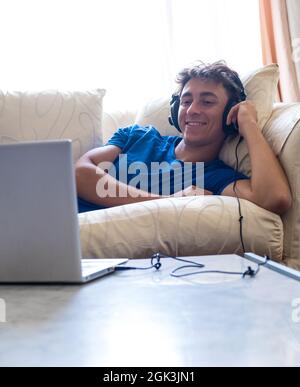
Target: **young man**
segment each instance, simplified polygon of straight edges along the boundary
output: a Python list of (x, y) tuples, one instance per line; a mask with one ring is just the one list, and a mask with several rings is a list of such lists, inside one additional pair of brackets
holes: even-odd
[[(277, 159), (258, 128), (255, 106), (245, 98), (244, 90), (237, 73), (228, 68), (222, 61), (207, 65), (202, 63), (183, 70), (178, 74), (177, 80), (179, 88), (175, 98), (175, 104), (171, 106), (173, 124), (182, 132), (182, 136), (161, 136), (155, 128), (135, 126), (119, 129), (105, 146), (89, 151), (79, 159), (76, 165), (76, 178), (78, 194), (79, 212), (167, 197), (211, 194), (235, 196), (249, 200), (266, 209), (279, 214), (283, 213), (291, 206), (291, 194), (286, 177)], [(251, 161), (252, 177), (248, 178), (223, 163), (217, 158), (225, 138), (229, 134), (228, 129), (234, 127), (247, 144)], [(152, 171), (151, 167), (159, 163), (164, 164), (165, 172), (169, 172), (175, 166), (181, 165), (183, 173), (185, 163), (192, 167), (192, 171), (188, 169), (191, 178), (189, 186), (175, 184), (175, 177), (165, 178), (164, 172)], [(196, 177), (198, 168), (201, 163), (204, 180), (200, 185)], [(136, 185), (137, 168), (144, 179)], [(166, 181), (169, 185), (167, 193), (162, 187)], [(152, 181), (157, 181), (154, 190), (151, 186)], [(157, 180), (154, 175), (159, 175)]]

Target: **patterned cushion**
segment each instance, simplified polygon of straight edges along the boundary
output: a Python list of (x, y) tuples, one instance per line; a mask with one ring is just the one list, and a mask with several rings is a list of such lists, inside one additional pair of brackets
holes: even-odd
[(35, 92), (6, 92), (0, 91), (0, 143), (10, 143), (24, 141), (29, 141), (66, 138), (73, 140), (73, 157), (75, 162), (82, 154), (92, 148), (102, 144), (102, 102), (105, 92), (104, 88), (90, 91), (61, 91), (55, 90)]

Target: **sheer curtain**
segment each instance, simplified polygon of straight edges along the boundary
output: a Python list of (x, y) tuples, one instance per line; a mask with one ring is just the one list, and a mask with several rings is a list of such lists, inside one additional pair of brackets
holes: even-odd
[(299, 0), (260, 0), (260, 9), (263, 55), (263, 60), (264, 64), (275, 63), (279, 63), (280, 73), (280, 79), (278, 87), (278, 100), (285, 102), (293, 102), (300, 101), (300, 58), (299, 54), (300, 42), (299, 36), (300, 32), (299, 22), (300, 18), (300, 7)]
[(106, 105), (110, 107), (136, 107), (148, 99), (170, 94), (174, 88), (174, 78), (177, 71), (190, 62), (199, 59), (207, 62), (223, 59), (240, 73), (248, 72), (262, 64), (260, 41), (259, 8), (257, 0), (72, 0), (0, 0), (0, 29), (1, 41), (0, 82), (1, 88), (18, 89), (34, 89), (53, 88), (76, 89), (101, 87), (107, 89)]

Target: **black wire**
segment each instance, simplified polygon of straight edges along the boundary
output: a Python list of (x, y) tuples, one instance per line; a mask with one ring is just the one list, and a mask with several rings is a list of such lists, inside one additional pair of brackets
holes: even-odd
[[(160, 259), (162, 256), (161, 254), (157, 253), (156, 253), (151, 256), (151, 266), (145, 267), (139, 267), (125, 266), (119, 265), (115, 267), (115, 271), (134, 270), (148, 270), (154, 268), (157, 270), (159, 270), (162, 265), (160, 261)], [(156, 261), (154, 264), (154, 260), (156, 259)]]
[[(190, 265), (185, 265), (178, 267), (171, 272), (170, 275), (177, 278), (189, 276), (197, 274), (208, 274), (212, 273), (234, 275), (241, 275), (244, 279), (246, 276), (255, 277), (259, 271), (261, 266), (265, 265), (270, 258), (267, 256), (265, 256), (265, 261), (258, 264), (256, 270), (253, 270), (249, 265), (246, 271), (242, 272), (236, 272), (216, 270), (209, 270), (197, 271), (181, 274), (174, 274), (178, 271), (188, 268), (204, 268), (205, 266), (204, 264), (189, 260), (181, 258), (175, 257), (169, 257), (175, 260), (182, 261), (180, 262), (190, 263)], [(115, 271), (130, 270), (146, 270), (154, 268), (158, 271), (162, 265), (160, 261), (161, 258), (167, 258), (168, 256), (158, 253), (156, 253), (151, 256), (151, 266), (145, 267), (139, 267), (125, 266), (119, 265), (115, 267)], [(156, 259), (156, 262), (153, 261)]]
[(183, 274), (174, 274), (178, 271), (187, 268), (191, 268), (191, 267), (195, 268), (195, 266), (193, 265), (184, 265), (186, 266), (182, 266), (175, 269), (170, 273), (171, 276), (179, 278), (182, 277), (198, 274), (202, 274), (213, 273), (221, 274), (238, 275), (242, 275), (245, 273), (239, 272), (220, 271), (218, 270), (210, 270), (196, 271)]
[[(196, 262), (190, 261), (186, 261), (194, 264), (191, 265), (187, 265), (181, 266), (173, 270), (170, 274), (171, 276), (179, 278), (193, 275), (198, 274), (209, 274), (214, 273), (219, 274), (236, 275), (240, 275), (244, 278), (247, 276), (251, 277), (255, 277), (258, 273), (260, 271), (260, 267), (266, 265), (266, 264), (270, 258), (267, 256), (265, 256), (265, 261), (261, 263), (258, 264), (256, 270), (252, 269), (249, 265), (246, 271), (242, 272), (223, 271), (219, 270), (211, 270), (195, 271), (187, 273), (181, 274), (175, 274), (177, 271), (188, 268), (205, 267), (203, 264), (200, 264)], [(185, 261), (185, 260), (180, 259), (176, 258), (174, 259)]]
[(191, 263), (193, 268), (194, 266), (195, 268), (195, 266), (200, 268), (204, 268), (205, 266), (204, 264), (198, 263), (194, 261), (187, 260), (182, 258), (175, 257), (171, 257), (172, 259), (187, 263)]
[(244, 137), (240, 136), (239, 140), (236, 146), (235, 151), (236, 162), (235, 169), (235, 178), (233, 186), (233, 190), (237, 199), (238, 205), (239, 217), (239, 221), (240, 225), (239, 227), (240, 239), (244, 255), (245, 253), (245, 247), (243, 237), (243, 218), (242, 214), (241, 207), (240, 199), (236, 191), (237, 178), (237, 174), (239, 169), (238, 148)]

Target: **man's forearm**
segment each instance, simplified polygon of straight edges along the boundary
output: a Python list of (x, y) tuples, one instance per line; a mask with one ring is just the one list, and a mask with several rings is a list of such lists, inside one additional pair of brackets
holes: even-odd
[(76, 182), (78, 195), (83, 199), (95, 204), (102, 205), (106, 207), (110, 207), (150, 200), (158, 199), (164, 197), (159, 195), (149, 193), (118, 181), (107, 173), (99, 168), (91, 164), (76, 169)]
[(257, 125), (253, 123), (245, 132), (244, 137), (248, 146), (251, 163), (252, 174), (251, 179), (251, 188), (256, 197), (257, 202), (261, 203), (266, 209), (269, 205), (269, 203), (274, 197), (277, 201), (282, 197), (286, 197), (290, 195), (287, 179), (280, 164), (260, 130), (258, 129)]

